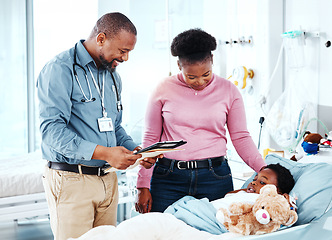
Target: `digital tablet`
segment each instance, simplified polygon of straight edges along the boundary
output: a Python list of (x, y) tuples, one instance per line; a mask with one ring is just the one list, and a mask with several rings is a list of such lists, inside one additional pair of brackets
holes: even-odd
[(187, 141), (181, 140), (179, 141), (170, 141), (158, 142), (151, 145), (143, 149), (142, 149), (135, 153), (135, 154), (139, 154), (150, 151), (155, 150), (162, 150), (173, 149), (178, 147), (187, 143)]
[[(161, 154), (168, 152), (177, 151), (181, 151), (185, 149), (175, 149), (178, 147), (187, 143), (186, 141), (182, 140), (178, 141), (170, 141), (158, 142), (147, 147), (133, 154), (141, 154), (142, 156), (141, 158), (137, 159), (135, 163), (127, 168), (126, 170), (129, 170), (134, 168), (139, 165), (140, 160), (141, 160), (148, 157), (155, 157)], [(117, 171), (119, 170), (107, 164), (103, 169), (104, 173)]]

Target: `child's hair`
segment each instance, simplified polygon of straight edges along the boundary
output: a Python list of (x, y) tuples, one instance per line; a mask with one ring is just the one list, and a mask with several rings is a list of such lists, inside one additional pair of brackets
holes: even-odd
[(288, 169), (278, 163), (276, 164), (271, 164), (267, 165), (264, 169), (268, 168), (275, 172), (277, 175), (278, 188), (279, 188), (282, 193), (286, 193), (289, 194), (289, 193), (292, 189), (294, 187), (295, 183), (294, 179), (292, 175)]

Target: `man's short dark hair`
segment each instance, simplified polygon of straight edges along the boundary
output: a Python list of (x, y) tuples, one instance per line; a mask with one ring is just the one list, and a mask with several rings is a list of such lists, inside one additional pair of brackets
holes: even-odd
[(121, 30), (124, 30), (135, 35), (137, 35), (137, 31), (135, 26), (134, 25), (124, 14), (117, 12), (111, 12), (113, 13), (108, 13), (102, 16), (96, 23), (91, 34), (95, 36), (102, 32), (106, 34), (106, 36), (112, 38), (118, 34)]

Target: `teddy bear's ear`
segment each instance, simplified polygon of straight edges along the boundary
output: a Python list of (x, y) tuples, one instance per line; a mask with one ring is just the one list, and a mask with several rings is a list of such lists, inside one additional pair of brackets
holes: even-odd
[(269, 195), (275, 195), (277, 194), (277, 190), (276, 186), (271, 184), (268, 184), (264, 186), (260, 189), (260, 194)]
[(287, 222), (288, 223), (283, 224), (286, 226), (290, 226), (294, 224), (298, 219), (298, 215), (297, 214), (294, 210), (290, 210), (289, 218)]

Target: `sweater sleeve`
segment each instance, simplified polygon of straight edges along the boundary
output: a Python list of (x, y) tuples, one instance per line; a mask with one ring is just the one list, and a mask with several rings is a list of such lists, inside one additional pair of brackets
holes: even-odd
[(229, 111), (227, 119), (227, 127), (229, 131), (230, 137), (234, 146), (236, 150), (239, 155), (247, 165), (257, 172), (266, 164), (253, 141), (247, 128), (246, 118), (244, 105), (242, 97), (239, 91), (236, 87), (233, 87), (231, 91), (232, 92), (231, 96), (233, 96), (232, 102)]
[[(161, 136), (162, 132), (162, 122), (163, 124), (162, 115), (162, 109), (161, 90), (160, 92), (161, 87), (158, 87), (151, 96), (147, 108), (145, 118), (145, 129), (143, 138), (143, 142), (142, 144), (143, 148), (148, 146), (156, 142), (160, 141)], [(150, 188), (150, 183), (154, 167), (147, 169), (140, 166), (138, 174), (137, 184), (137, 188)]]

